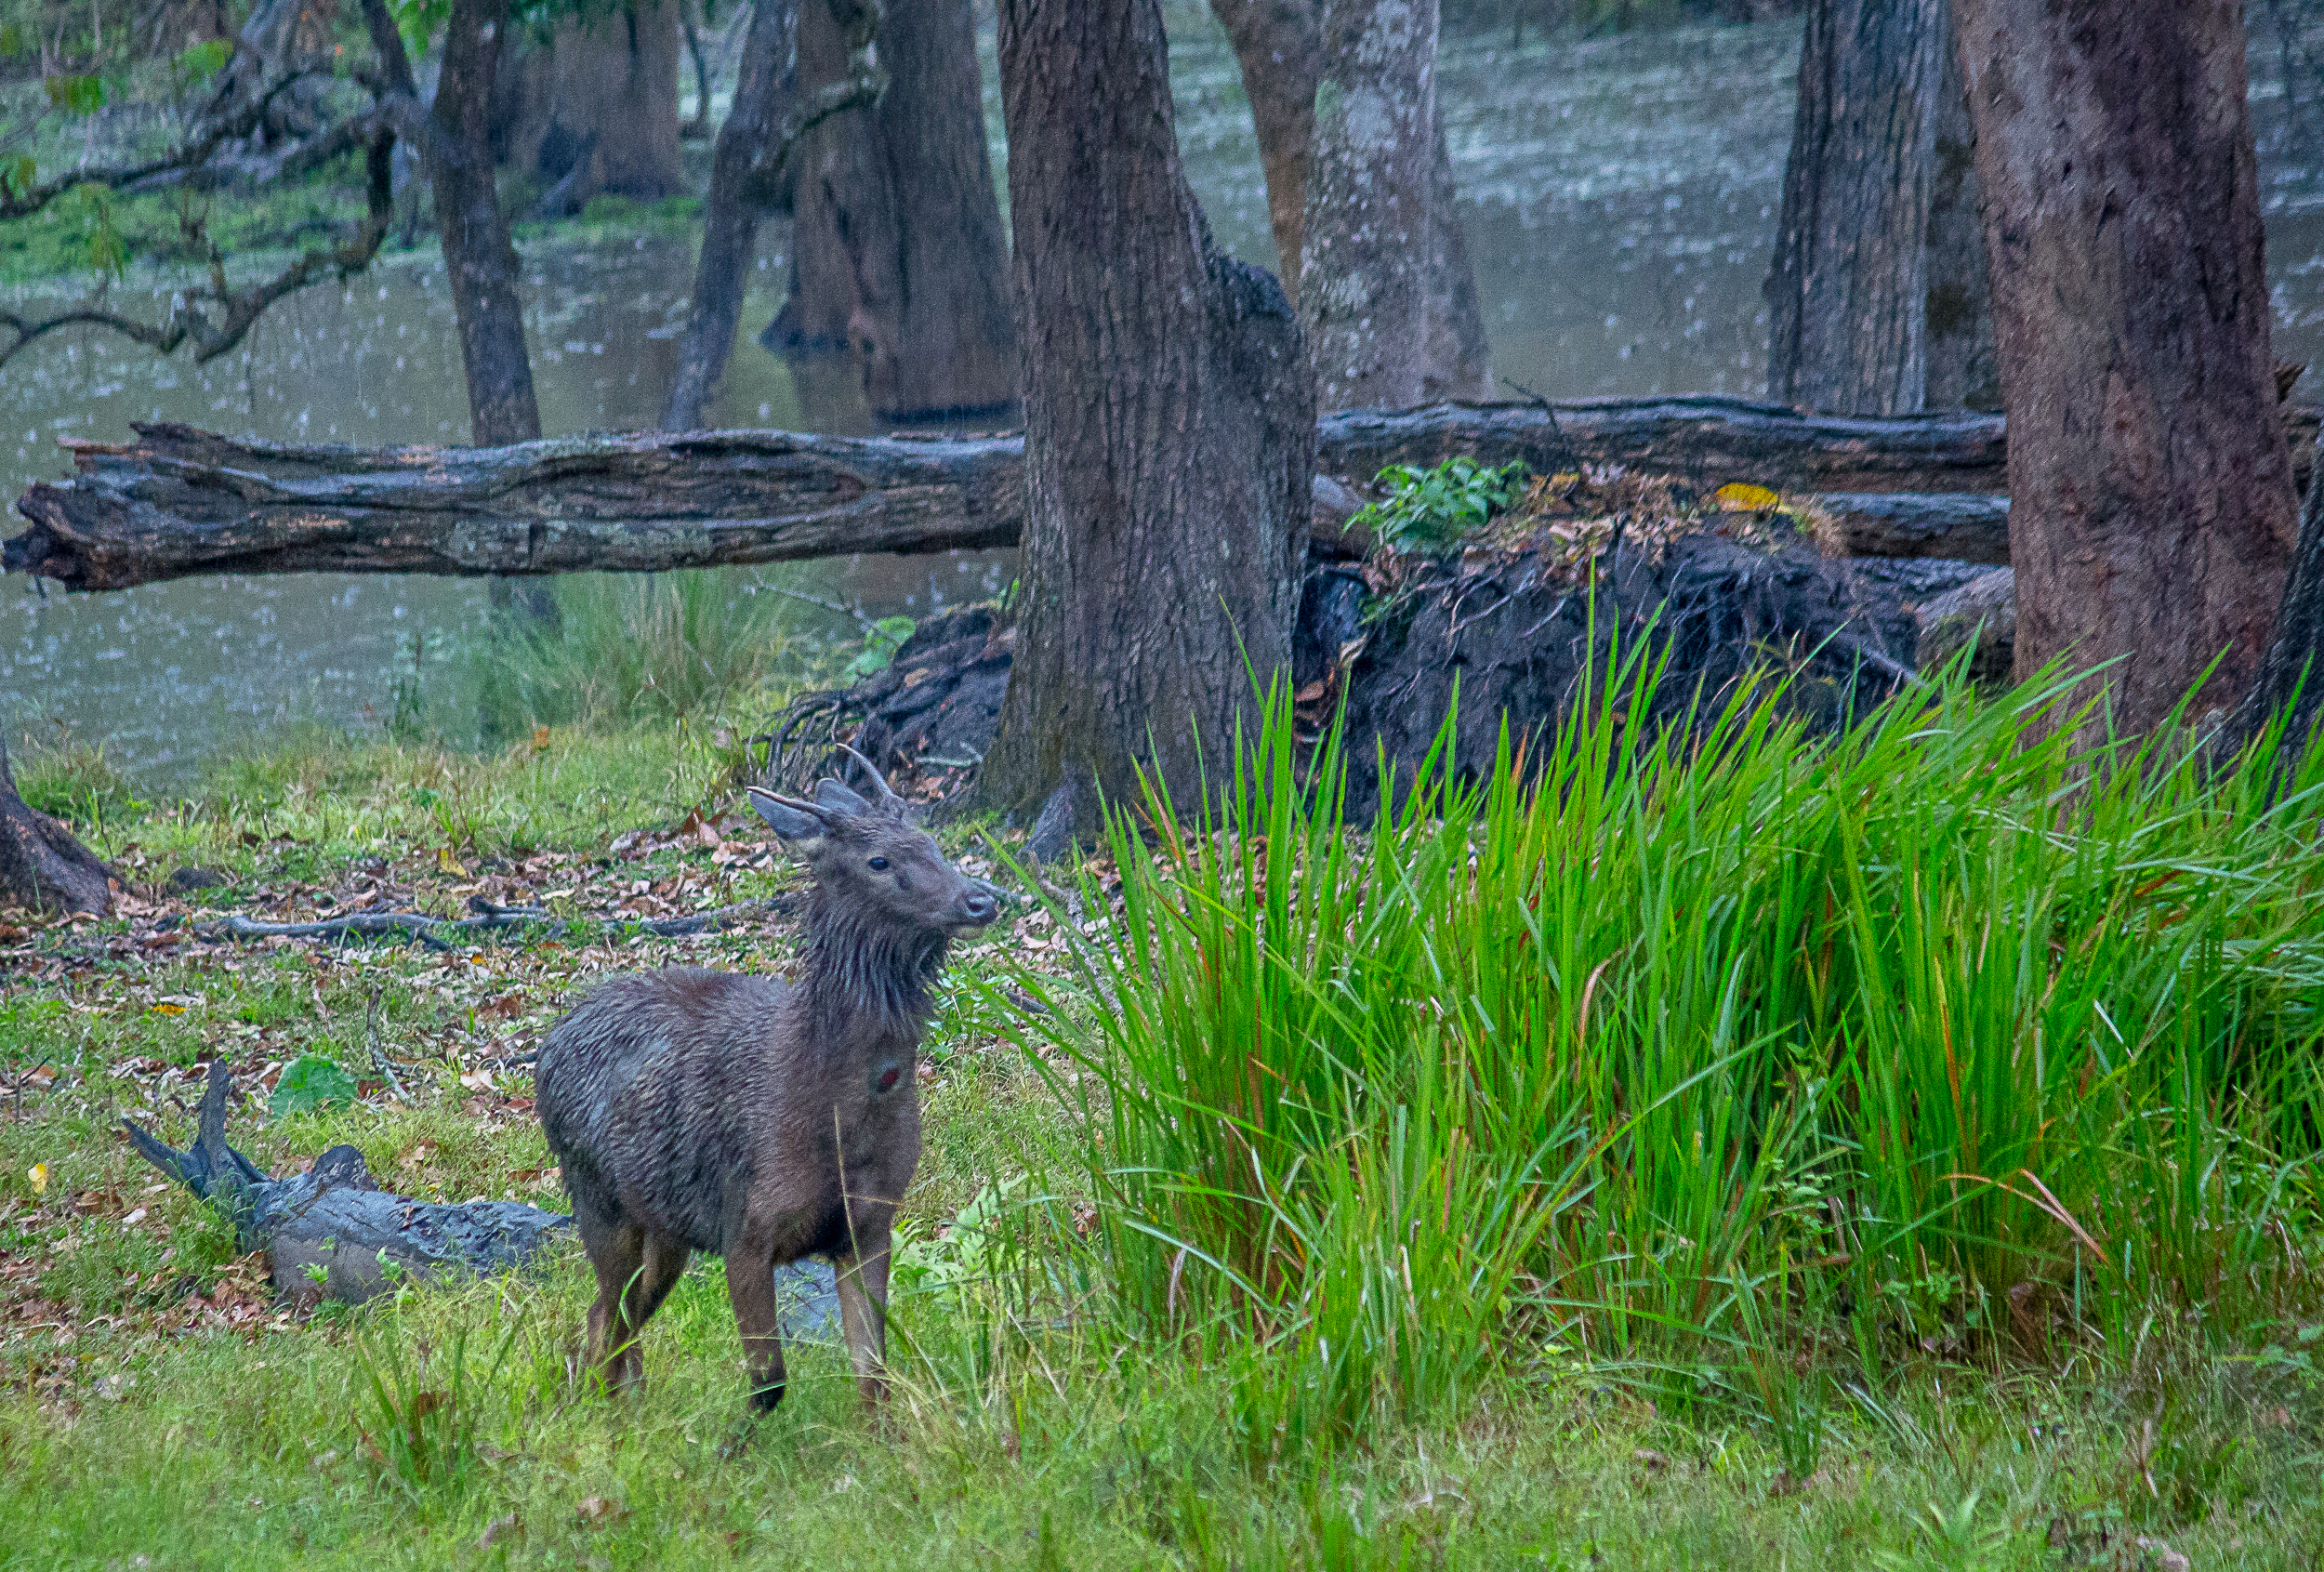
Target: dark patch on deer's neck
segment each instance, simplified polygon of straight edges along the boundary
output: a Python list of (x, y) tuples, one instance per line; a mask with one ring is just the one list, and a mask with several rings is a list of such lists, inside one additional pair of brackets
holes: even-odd
[(869, 1027), (884, 1035), (916, 1040), (931, 1006), (931, 990), (948, 952), (948, 936), (941, 931), (899, 926), (848, 911), (820, 884), (812, 896), (806, 918), (801, 993), (812, 1027), (820, 1037), (843, 1033), (851, 1026)]

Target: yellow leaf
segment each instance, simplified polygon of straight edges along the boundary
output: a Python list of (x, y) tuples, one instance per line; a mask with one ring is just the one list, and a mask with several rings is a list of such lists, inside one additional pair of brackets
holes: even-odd
[(165, 1001), (156, 1003), (152, 1007), (153, 1011), (167, 1016), (175, 1016), (186, 1013), (186, 1007), (178, 1003)]
[(456, 858), (449, 847), (440, 849), (438, 858), (439, 866), (442, 871), (459, 877), (467, 877), (468, 871)]
[(27, 1177), (36, 1196), (44, 1196), (48, 1177), (48, 1171), (45, 1163), (35, 1163), (27, 1171)]
[(1775, 509), (1781, 503), (1778, 494), (1764, 487), (1743, 482), (1731, 482), (1719, 488), (1713, 498), (1723, 511), (1762, 511)]

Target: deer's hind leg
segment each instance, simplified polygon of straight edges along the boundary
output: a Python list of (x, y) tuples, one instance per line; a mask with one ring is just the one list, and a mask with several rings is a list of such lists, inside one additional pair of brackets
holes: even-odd
[(601, 1372), (608, 1390), (622, 1390), (635, 1384), (642, 1375), (642, 1358), (638, 1344), (641, 1328), (682, 1275), (690, 1253), (684, 1244), (650, 1233), (640, 1225), (606, 1222), (576, 1209), (582, 1237), (599, 1281), (599, 1293), (588, 1316), (588, 1362)]

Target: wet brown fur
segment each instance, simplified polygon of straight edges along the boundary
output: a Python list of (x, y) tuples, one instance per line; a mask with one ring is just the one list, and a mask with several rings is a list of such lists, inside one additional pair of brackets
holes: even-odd
[(881, 1396), (891, 1221), (921, 1150), (915, 1053), (951, 933), (989, 921), (997, 905), (989, 888), (956, 870), (874, 773), (875, 802), (825, 780), (812, 802), (752, 789), (753, 803), (807, 864), (813, 877), (799, 983), (685, 967), (622, 977), (599, 988), (552, 1029), (536, 1067), (536, 1103), (600, 1286), (589, 1317), (589, 1359), (614, 1389), (635, 1383), (641, 1372), (638, 1336), (697, 1250), (723, 1255), (756, 1407), (770, 1410), (785, 1391), (773, 1270), (812, 1254), (832, 1258), (852, 1369), (868, 1402)]

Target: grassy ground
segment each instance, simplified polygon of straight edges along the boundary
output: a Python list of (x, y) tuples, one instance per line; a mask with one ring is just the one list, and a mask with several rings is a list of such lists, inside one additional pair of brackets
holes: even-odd
[[(927, 1044), (928, 1150), (908, 1206), (894, 1324), (900, 1398), (877, 1422), (860, 1413), (836, 1350), (800, 1351), (786, 1407), (745, 1429), (737, 1345), (717, 1262), (698, 1264), (647, 1334), (645, 1391), (608, 1402), (574, 1368), (588, 1275), (571, 1251), (533, 1275), (301, 1314), (279, 1304), (212, 1216), (136, 1161), (114, 1121), (127, 1114), (182, 1144), (204, 1062), (236, 1069), (235, 1142), (276, 1173), (346, 1140), (405, 1194), (561, 1202), (530, 1107), (523, 1055), (574, 993), (603, 973), (678, 960), (782, 970), (793, 937), (781, 924), (692, 941), (606, 941), (593, 920), (548, 942), (459, 952), (203, 943), (185, 919), (221, 905), (274, 918), (524, 898), (576, 918), (681, 912), (772, 892), (794, 877), (737, 802), (740, 745), (699, 711), (621, 729), (548, 728), (495, 755), (312, 735), (222, 767), (186, 802), (141, 803), (86, 751), (20, 760), (27, 795), (73, 819), (136, 883), (120, 917), (0, 931), (0, 1566), (753, 1565), (816, 1557), (909, 1567), (2312, 1567), (2324, 1550), (2324, 1417), (2308, 1090), (2236, 1069), (2264, 1053), (2314, 1056), (2317, 814), (2159, 788), (2076, 826), (2014, 720), (1961, 708), (1823, 753), (1763, 728), (1726, 769), (1611, 767), (1582, 732), (1562, 795), (1373, 826), (1337, 873), (1308, 801), (1280, 778), (1253, 777), (1265, 842), (1187, 831), (1157, 864), (1124, 845), (1089, 866), (1083, 907), (1117, 913), (1091, 944), (1035, 906), (958, 958)], [(2084, 1260), (2051, 1212), (1983, 1191), (1978, 1223), (1908, 1218), (1914, 1279), (1883, 1301), (1908, 1229), (1877, 1234), (1869, 1131), (1921, 1126), (1812, 1095), (1805, 1021), (1831, 1046), (1924, 1006), (1897, 948), (1912, 891), (1932, 902), (1931, 953), (1963, 922), (1944, 898), (1981, 890), (2020, 901), (2042, 1029), (2025, 1038), (1974, 1012), (1996, 956), (1957, 966), (1965, 1073), (1977, 1033), (2053, 1097), (2009, 1160), (2141, 1275)], [(1630, 1100), (1587, 1130), (1588, 1203), (1524, 1222), (1545, 1169), (1479, 1146), (1467, 1103), (1435, 1147), (1423, 1071), (1436, 1047), (1500, 1041), (1531, 1062), (1508, 998), (1539, 1002), (1550, 1080)], [(2236, 1046), (2203, 1104), (2192, 1165), (2154, 1164), (2136, 1134), (2190, 1100), (2128, 1090), (2171, 1058), (2174, 1020)], [(363, 1080), (354, 1103), (270, 1119), (270, 1078), (303, 1053), (337, 1058)], [(1219, 1047), (1286, 1086), (1264, 1116), (1200, 1078)], [(1472, 1223), (1498, 1206), (1531, 1231), (1514, 1276), (1496, 1278)], [(1364, 1059), (1361, 1095), (1292, 1089), (1314, 1045)], [(2219, 1203), (2178, 1235), (2139, 1203), (2160, 1173)], [(1457, 919), (1510, 871), (1533, 905), (1462, 939)], [(1801, 1215), (1843, 1212), (1876, 1311), (1848, 1307), (1851, 1265)], [(1825, 936), (1748, 962), (1773, 901)], [(406, 1103), (373, 1077), (365, 1023), (376, 1003), (386, 1051), (416, 1068)], [(1426, 952), (1448, 971), (1416, 993), (1370, 961)], [(1819, 962), (1833, 998), (1776, 986), (1793, 947)], [(1393, 1227), (1356, 1178), (1408, 1166)], [(1282, 1167), (1252, 1182), (1203, 1168), (1214, 1126), (1230, 1158)], [(2132, 1050), (2094, 1082), (2072, 1057), (2109, 1032)], [(1578, 985), (1524, 968), (1578, 933)], [(1689, 960), (1761, 979), (1696, 997)], [(1866, 893), (1854, 911), (1813, 880), (1852, 867)], [(1331, 1320), (1335, 1283), (1391, 1315)], [(167, 876), (195, 866), (226, 876), (219, 888), (173, 894)], [(1658, 1145), (1638, 1140), (1646, 1114), (1685, 1104)], [(2106, 1027), (2067, 1024), (2067, 997), (2094, 1001)], [(992, 853), (967, 827), (946, 837), (978, 868)], [(1657, 1042), (1701, 1066), (1642, 1068)], [(1904, 834), (1934, 834), (1900, 883)], [(1340, 1328), (1371, 1361), (1350, 1385)], [(2071, 984), (2054, 959), (2120, 981)]]

